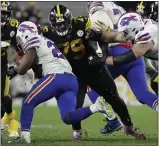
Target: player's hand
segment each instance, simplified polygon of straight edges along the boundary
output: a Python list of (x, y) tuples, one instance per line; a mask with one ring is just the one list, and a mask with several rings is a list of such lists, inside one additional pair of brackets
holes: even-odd
[(94, 56), (90, 56), (88, 59), (89, 65), (93, 66), (101, 64), (102, 65), (106, 64), (105, 63), (106, 57), (106, 55), (101, 56), (103, 57)]
[(85, 39), (87, 40), (100, 41), (102, 34), (103, 33), (95, 28), (93, 28), (86, 31)]
[(109, 25), (107, 25), (101, 21), (97, 20), (93, 25), (98, 31), (103, 31), (101, 32), (110, 31), (111, 30)]
[(15, 75), (16, 77), (17, 73), (14, 68), (14, 66), (10, 66), (7, 70), (7, 76), (10, 77), (11, 80)]
[(9, 50), (7, 49), (11, 46), (10, 45), (9, 43), (5, 41), (1, 41), (1, 53), (5, 52), (7, 50)]

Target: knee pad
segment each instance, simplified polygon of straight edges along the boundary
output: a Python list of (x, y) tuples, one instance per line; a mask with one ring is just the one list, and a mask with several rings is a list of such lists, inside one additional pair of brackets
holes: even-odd
[(63, 122), (68, 125), (70, 125), (71, 124), (70, 119), (70, 114), (69, 112), (66, 116), (62, 117)]

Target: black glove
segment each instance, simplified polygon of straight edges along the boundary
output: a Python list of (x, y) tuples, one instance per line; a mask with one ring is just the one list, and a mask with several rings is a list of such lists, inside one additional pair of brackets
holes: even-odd
[(102, 32), (100, 31), (98, 31), (94, 29), (90, 29), (86, 31), (85, 39), (87, 40), (100, 41), (102, 34)]
[(14, 68), (14, 66), (10, 66), (7, 70), (7, 76), (10, 77), (11, 80), (15, 75), (16, 77), (17, 73)]
[(105, 65), (106, 55), (101, 56), (103, 57), (94, 56), (90, 56), (88, 59), (88, 61), (89, 65), (93, 66), (101, 64), (101, 65)]

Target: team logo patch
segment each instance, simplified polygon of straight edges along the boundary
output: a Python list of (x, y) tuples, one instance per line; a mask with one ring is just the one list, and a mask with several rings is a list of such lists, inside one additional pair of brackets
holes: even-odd
[(84, 33), (82, 30), (78, 30), (77, 33), (78, 36), (81, 37), (85, 34)]
[(10, 33), (10, 37), (13, 37), (15, 35), (15, 31), (11, 31)]

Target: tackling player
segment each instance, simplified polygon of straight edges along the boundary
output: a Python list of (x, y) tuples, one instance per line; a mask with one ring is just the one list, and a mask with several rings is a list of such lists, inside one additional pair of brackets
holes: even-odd
[[(117, 91), (116, 86), (107, 68), (106, 69), (103, 65), (99, 65), (95, 67), (90, 66), (88, 61), (88, 57), (96, 53), (92, 48), (91, 41), (85, 39), (85, 38), (89, 39), (93, 32), (91, 32), (91, 25), (90, 21), (88, 17), (73, 17), (70, 11), (65, 6), (59, 5), (55, 5), (51, 11), (49, 17), (50, 26), (44, 27), (43, 31), (43, 35), (51, 40), (55, 42), (55, 43), (71, 64), (73, 71), (73, 73), (77, 76), (79, 84), (79, 89), (77, 97), (77, 108), (82, 107), (87, 89), (87, 85), (90, 85), (92, 89), (93, 89), (102, 95), (108, 103), (112, 106), (114, 110), (119, 116), (124, 125), (124, 131), (128, 134), (130, 134), (138, 138), (145, 139), (145, 136), (138, 131), (133, 125), (126, 106), (125, 104), (119, 96)], [(80, 123), (73, 125), (74, 131), (81, 129)], [(94, 37), (99, 37), (95, 33)], [(124, 34), (121, 32), (120, 36)]]
[[(139, 102), (146, 104), (152, 108), (156, 110), (157, 110), (158, 97), (154, 94), (149, 91), (146, 79), (145, 66), (143, 59), (144, 58), (140, 58), (135, 61), (133, 61), (127, 65), (117, 66), (110, 66), (108, 67), (112, 76), (114, 79), (121, 75), (123, 75), (128, 82), (133, 92), (137, 98)], [(96, 21), (99, 20), (108, 25), (108, 21), (103, 16), (109, 15), (113, 23), (115, 30), (117, 27), (117, 23), (120, 17), (123, 13), (125, 13), (124, 9), (118, 6), (112, 2), (89, 2), (87, 6), (89, 6), (87, 8), (89, 12), (90, 17), (92, 21)], [(126, 52), (131, 48), (131, 44), (129, 43), (117, 43), (115, 44), (110, 44), (110, 47), (108, 53), (109, 56), (114, 56), (125, 53)], [(106, 119), (108, 120), (108, 124), (106, 125), (104, 129), (101, 129), (101, 133), (104, 134), (108, 134), (116, 130), (118, 130), (118, 126), (120, 126), (119, 122), (115, 117), (114, 120), (112, 120)], [(100, 96), (92, 90), (90, 91), (92, 92), (88, 92), (88, 94), (92, 102), (94, 103), (96, 99), (96, 98)], [(135, 73), (135, 78), (134, 76)]]
[(20, 127), (19, 122), (14, 119), (16, 115), (16, 113), (12, 108), (12, 100), (9, 94), (10, 79), (6, 76), (6, 72), (8, 67), (7, 53), (7, 49), (11, 46), (9, 45), (14, 45), (16, 48), (16, 41), (15, 37), (17, 28), (19, 24), (18, 21), (12, 18), (11, 17), (12, 9), (10, 3), (5, 1), (1, 1), (1, 100), (2, 104), (1, 109), (1, 114), (2, 122), (1, 129), (3, 130), (8, 127), (9, 137), (15, 138), (19, 136), (18, 131), (18, 130)]
[(20, 45), (23, 50), (24, 54), (20, 64), (11, 67), (8, 71), (8, 75), (14, 76), (15, 74), (24, 75), (33, 65), (37, 65), (41, 66), (42, 76), (39, 81), (34, 84), (31, 89), (27, 94), (23, 101), (20, 120), (21, 120), (21, 138), (10, 142), (20, 142), (31, 143), (30, 131), (34, 110), (35, 107), (42, 103), (55, 97), (56, 98), (59, 110), (60, 110), (61, 118), (65, 124), (72, 124), (78, 122), (85, 119), (96, 112), (103, 111), (104, 102), (104, 98), (98, 98), (96, 103), (88, 107), (82, 108), (75, 110), (76, 104), (76, 97), (78, 90), (78, 84), (77, 79), (73, 73), (72, 74), (72, 69), (69, 63), (64, 56), (59, 50), (54, 43), (54, 42), (40, 35), (36, 25), (32, 22), (26, 21), (19, 25), (17, 31), (16, 38), (18, 45)]
[[(143, 16), (145, 25), (146, 25), (147, 22), (150, 26), (152, 24), (150, 23), (157, 24), (156, 22), (158, 22), (158, 3), (157, 1), (153, 2), (147, 2), (141, 1), (138, 5), (136, 11)], [(152, 65), (151, 61), (146, 60), (147, 73), (149, 74), (151, 81), (151, 86), (153, 90), (154, 90), (157, 95), (158, 95), (158, 67), (157, 69)], [(155, 52), (154, 50), (153, 56), (156, 56), (157, 59), (158, 55), (158, 50), (156, 50)], [(151, 59), (149, 55), (148, 57), (145, 53), (145, 58), (146, 56)], [(152, 60), (154, 60), (153, 57)]]

